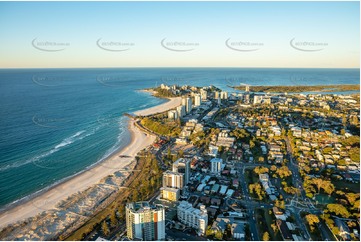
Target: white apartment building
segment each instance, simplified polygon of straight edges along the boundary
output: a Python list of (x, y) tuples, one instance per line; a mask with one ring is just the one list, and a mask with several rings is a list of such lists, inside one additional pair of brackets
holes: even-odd
[(186, 113), (186, 106), (184, 105), (180, 105), (182, 106), (179, 106), (176, 108), (178, 115), (179, 118), (182, 118)]
[(206, 231), (208, 223), (208, 216), (207, 211), (204, 205), (200, 205), (200, 209), (193, 208), (191, 204), (186, 201), (181, 201), (178, 206), (177, 209), (177, 216), (179, 220), (180, 221), (184, 224), (197, 230), (199, 235), (204, 235)]
[(207, 101), (207, 91), (203, 89), (200, 90), (201, 100), (205, 101), (206, 99)]
[(194, 107), (195, 106), (196, 107), (200, 106), (202, 102), (201, 99), (201, 95), (199, 94), (195, 94), (194, 98), (195, 97)]
[(214, 158), (210, 160), (211, 164), (211, 173), (218, 174), (222, 171), (222, 166), (223, 160), (219, 158)]
[(221, 99), (228, 99), (228, 92), (224, 91), (223, 90), (220, 94)]
[(187, 97), (186, 100), (186, 113), (189, 113), (192, 109), (192, 98), (191, 97)]
[(184, 185), (186, 185), (189, 183), (190, 169), (190, 159), (180, 158), (174, 162), (172, 166), (172, 171), (175, 172), (184, 174)]
[(168, 119), (170, 119), (174, 120), (178, 119), (178, 112), (175, 110), (172, 110), (168, 111)]
[(162, 205), (151, 206), (148, 202), (134, 202), (126, 205), (126, 221), (127, 235), (130, 240), (139, 240), (148, 241), (161, 240), (165, 240), (165, 211)]
[(163, 174), (163, 187), (167, 187), (176, 188), (182, 189), (184, 186), (184, 175), (183, 173), (175, 172), (167, 170)]

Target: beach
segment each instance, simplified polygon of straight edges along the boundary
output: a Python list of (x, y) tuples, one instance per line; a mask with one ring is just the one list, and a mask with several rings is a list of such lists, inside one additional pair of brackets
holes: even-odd
[[(22, 202), (0, 214), (0, 228), (5, 227), (10, 224), (35, 216), (38, 214), (55, 208), (55, 205), (76, 193), (83, 191), (99, 182), (108, 176), (113, 174), (118, 171), (124, 169), (132, 163), (137, 153), (150, 145), (155, 141), (156, 137), (145, 133), (134, 126), (135, 120), (129, 120), (129, 129), (132, 137), (130, 144), (104, 161), (85, 171), (55, 186), (49, 190), (27, 201)], [(152, 114), (166, 111), (180, 105), (181, 98), (172, 98), (167, 102), (154, 107), (136, 112), (136, 115), (144, 116)]]
[(173, 98), (169, 98), (169, 101), (165, 103), (161, 104), (157, 106), (142, 110), (133, 113), (136, 115), (139, 116), (145, 116), (149, 115), (163, 112), (181, 105), (181, 97), (177, 97)]

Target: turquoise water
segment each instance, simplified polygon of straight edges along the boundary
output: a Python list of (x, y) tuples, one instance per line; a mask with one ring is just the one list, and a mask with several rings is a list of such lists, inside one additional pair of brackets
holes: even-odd
[(157, 105), (166, 101), (137, 90), (149, 87), (153, 87), (162, 83), (172, 84), (206, 86), (211, 84), (223, 89), (233, 91), (226, 85), (237, 85), (242, 82), (252, 85), (301, 85), (334, 84), (356, 84), (360, 82), (359, 69), (257, 69), (250, 68), (244, 69), (238, 68), (129, 68), (125, 69), (0, 69), (0, 207), (32, 194), (81, 171), (107, 157), (118, 149), (127, 145), (130, 139), (126, 125), (127, 118), (121, 115), (126, 112), (131, 112)]

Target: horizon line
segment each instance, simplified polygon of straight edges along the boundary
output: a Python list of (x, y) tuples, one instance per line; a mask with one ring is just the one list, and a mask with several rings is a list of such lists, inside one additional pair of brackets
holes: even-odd
[(163, 68), (161, 69), (169, 68), (167, 69), (175, 68), (179, 69), (184, 68), (197, 68), (214, 69), (218, 68), (239, 69), (359, 69), (360, 71), (360, 67), (229, 67), (215, 66), (217, 67), (209, 66), (205, 66), (207, 67), (201, 66), (177, 66), (171, 67), (167, 66), (161, 67), (143, 66), (141, 67), (0, 67), (0, 70), (13, 69), (139, 69), (143, 68), (150, 69), (158, 69)]

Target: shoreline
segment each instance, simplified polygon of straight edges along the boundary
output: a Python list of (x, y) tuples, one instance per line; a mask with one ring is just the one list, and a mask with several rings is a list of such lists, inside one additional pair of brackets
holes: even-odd
[[(36, 192), (15, 202), (11, 203), (0, 212), (0, 229), (4, 228), (10, 225), (35, 216), (45, 211), (53, 209), (57, 209), (56, 206), (59, 202), (63, 201), (75, 193), (83, 191), (92, 186), (99, 183), (104, 178), (112, 174), (117, 171), (121, 170), (133, 163), (138, 152), (155, 142), (156, 136), (148, 134), (140, 130), (134, 125), (135, 121), (134, 119), (128, 119), (128, 127), (131, 137), (129, 144), (122, 148), (120, 148), (103, 160), (89, 166), (89, 168), (64, 179), (59, 181), (59, 183), (43, 189)], [(168, 101), (157, 106), (142, 110), (136, 111), (137, 115), (143, 116), (166, 111), (175, 107), (181, 99), (177, 100), (173, 98)], [(42, 204), (41, 207), (33, 205), (35, 204)], [(124, 155), (128, 157), (119, 157)]]
[[(131, 142), (121, 150), (117, 151), (101, 162), (95, 164), (90, 168), (83, 171), (44, 191), (34, 195), (34, 197), (25, 200), (0, 213), (0, 229), (9, 225), (37, 215), (42, 212), (53, 209), (57, 209), (56, 205), (70, 196), (74, 194), (85, 190), (93, 185), (97, 184), (104, 178), (119, 170), (123, 169), (132, 163), (136, 154), (141, 150), (152, 144), (155, 140), (155, 136), (150, 136), (145, 134), (134, 126), (134, 120), (129, 120), (129, 130), (131, 134)], [(131, 156), (128, 158), (120, 158), (119, 155), (124, 155)], [(114, 165), (115, 161), (121, 161)], [(41, 207), (36, 205), (41, 204)]]
[[(168, 100), (168, 101), (159, 105), (145, 109), (134, 112), (133, 111), (134, 115), (139, 116), (147, 116), (159, 113), (161, 113), (174, 108), (181, 105), (181, 97), (174, 97), (172, 98), (161, 98)], [(155, 97), (158, 98), (160, 97)], [(148, 93), (150, 93), (149, 91)]]
[[(119, 153), (129, 145), (133, 142), (133, 138), (132, 131), (130, 128), (130, 120), (127, 121), (128, 125), (128, 130), (130, 134), (130, 142), (122, 148), (118, 148), (112, 153), (111, 153), (106, 157), (102, 159), (101, 159), (95, 163), (85, 167), (85, 169), (73, 174), (58, 181), (31, 194), (12, 202), (8, 204), (1, 208), (0, 209), (0, 219), (2, 215), (2, 214), (6, 212), (6, 211), (22, 205), (29, 201), (38, 197), (42, 195), (52, 189), (55, 189), (60, 186), (64, 183), (70, 180), (75, 177), (87, 172), (101, 163), (111, 158)], [(0, 229), (1, 227), (1, 221), (0, 223)]]

